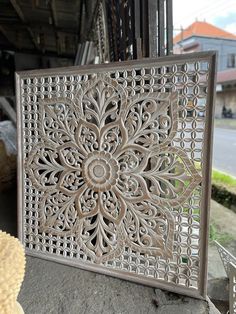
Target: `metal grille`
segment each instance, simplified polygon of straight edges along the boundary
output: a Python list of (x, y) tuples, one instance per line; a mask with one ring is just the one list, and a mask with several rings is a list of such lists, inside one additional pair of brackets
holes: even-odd
[(214, 81), (215, 54), (210, 52), (182, 56), (87, 67), (23, 72), (17, 75), (19, 154), (19, 234), (28, 254), (111, 275), (197, 297), (205, 297), (207, 231), (208, 225), (211, 129)]

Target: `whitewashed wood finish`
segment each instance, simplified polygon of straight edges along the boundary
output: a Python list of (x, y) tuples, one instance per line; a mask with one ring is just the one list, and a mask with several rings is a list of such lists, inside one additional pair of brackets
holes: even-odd
[(229, 274), (230, 286), (229, 290), (230, 295), (229, 298), (230, 310), (230, 314), (235, 314), (236, 312), (236, 266), (232, 263), (230, 263), (229, 266)]
[(205, 297), (206, 251), (208, 218), (210, 147), (212, 108), (212, 97), (207, 92), (213, 93), (214, 81), (214, 53), (177, 57), (169, 57), (157, 60), (146, 60), (98, 66), (52, 70), (24, 72), (17, 76), (18, 93), (19, 143), (19, 180), (20, 184), (19, 199), (19, 234), (29, 254), (136, 281), (199, 297)]
[(220, 256), (222, 263), (225, 269), (226, 275), (227, 273), (228, 279), (230, 276), (230, 263), (232, 263), (236, 265), (236, 258), (227, 250), (217, 241), (214, 241), (217, 247), (218, 252)]

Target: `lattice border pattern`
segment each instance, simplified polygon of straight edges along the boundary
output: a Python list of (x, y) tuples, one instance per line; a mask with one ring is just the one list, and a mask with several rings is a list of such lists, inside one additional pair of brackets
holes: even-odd
[(227, 250), (218, 242), (216, 241), (214, 241), (215, 243), (219, 254), (223, 265), (225, 269), (226, 275), (227, 273), (228, 279), (230, 276), (230, 263), (232, 263), (236, 265), (236, 258)]
[(229, 266), (229, 277), (230, 285), (229, 290), (230, 296), (229, 296), (230, 314), (235, 314), (236, 312), (236, 266), (232, 263), (230, 263)]
[(19, 194), (19, 234), (28, 254), (111, 275), (201, 298), (206, 296), (206, 262), (211, 154), (211, 131), (215, 68), (215, 53), (208, 52), (188, 55), (94, 66), (22, 72), (16, 75), (17, 85), (19, 154), (18, 162)]

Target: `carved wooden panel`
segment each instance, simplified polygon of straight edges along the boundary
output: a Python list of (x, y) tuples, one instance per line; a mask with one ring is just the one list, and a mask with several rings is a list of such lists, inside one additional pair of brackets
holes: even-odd
[(236, 312), (236, 266), (232, 263), (230, 263), (229, 266), (229, 279), (230, 283), (229, 288), (229, 295), (230, 293), (229, 300), (230, 309), (229, 313), (231, 314), (235, 314)]
[(19, 155), (19, 235), (29, 254), (147, 284), (198, 297), (205, 297), (206, 252), (208, 219), (211, 133), (215, 57), (214, 53), (200, 53), (189, 55), (87, 67), (21, 72), (17, 76)]
[(219, 254), (223, 265), (225, 269), (226, 275), (227, 273), (228, 279), (230, 276), (230, 263), (232, 263), (236, 265), (236, 258), (227, 250), (218, 242), (216, 241), (214, 241), (215, 243)]

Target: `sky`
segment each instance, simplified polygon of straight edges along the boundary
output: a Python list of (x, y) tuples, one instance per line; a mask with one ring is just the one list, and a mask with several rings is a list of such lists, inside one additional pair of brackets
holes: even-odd
[(236, 0), (173, 0), (173, 15), (174, 31), (174, 35), (180, 32), (181, 27), (186, 28), (196, 20), (201, 21), (205, 21), (223, 29), (232, 33), (236, 35)]

